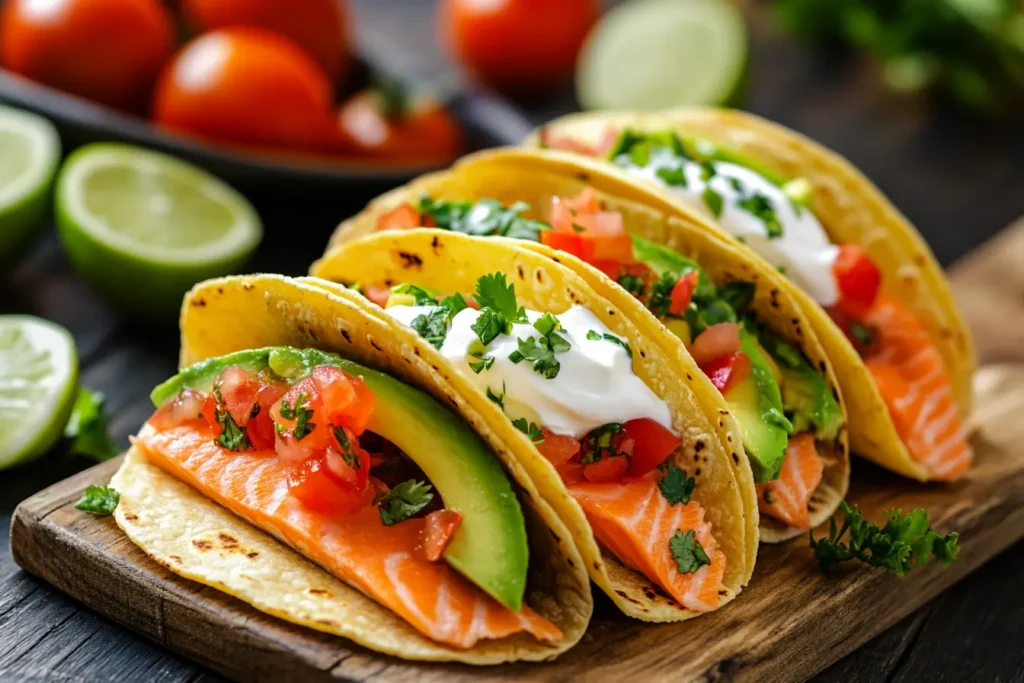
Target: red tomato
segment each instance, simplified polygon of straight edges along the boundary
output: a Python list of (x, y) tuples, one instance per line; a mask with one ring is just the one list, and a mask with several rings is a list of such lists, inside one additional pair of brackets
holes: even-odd
[(670, 294), (670, 298), (669, 313), (677, 316), (683, 316), (691, 301), (693, 293), (697, 286), (700, 277), (696, 271), (691, 271), (680, 277)]
[(568, 462), (556, 468), (556, 470), (566, 486), (571, 486), (584, 480), (583, 473), (583, 466), (578, 463), (572, 462)]
[(849, 315), (855, 318), (862, 317), (872, 306), (881, 286), (882, 274), (880, 270), (870, 257), (859, 246), (851, 244), (840, 245), (840, 250), (832, 268), (839, 292), (839, 299), (837, 306)]
[(340, 417), (338, 423), (351, 429), (355, 434), (360, 435), (365, 431), (376, 406), (376, 399), (361, 377), (348, 375), (348, 378), (355, 393), (355, 398)]
[(421, 227), (422, 223), (422, 217), (411, 204), (403, 204), (380, 215), (377, 220), (376, 226), (376, 230), (380, 231), (391, 230), (403, 230)]
[(339, 420), (355, 400), (356, 394), (348, 375), (338, 367), (326, 365), (314, 367), (311, 377), (323, 405), (321, 418), (326, 420), (333, 424), (340, 424)]
[(479, 0), (444, 0), (440, 6), (439, 29), (451, 52), (470, 73), (483, 82), (498, 89), (518, 94), (527, 94), (552, 91), (572, 76), (579, 51), (588, 32), (599, 16), (600, 8), (598, 0)]
[(7, 0), (0, 15), (0, 60), (8, 70), (67, 92), (114, 107), (136, 111), (142, 111), (158, 74), (173, 52), (174, 34), (172, 16), (159, 0)]
[(367, 90), (353, 96), (340, 106), (336, 115), (336, 134), (335, 147), (338, 152), (379, 161), (427, 163), (436, 164), (451, 161), (460, 154), (462, 147), (461, 133), (459, 127), (447, 110), (434, 101), (425, 99), (412, 103), (396, 103), (393, 107), (379, 91)]
[(352, 60), (348, 44), (348, 22), (345, 2), (338, 0), (181, 0), (181, 10), (187, 21), (203, 32), (236, 26), (252, 26), (274, 31), (292, 40), (310, 54), (319, 64), (330, 79), (336, 83), (344, 77), (350, 68)]
[(741, 351), (717, 358), (709, 363), (700, 366), (702, 370), (720, 392), (724, 393), (741, 381), (749, 374), (751, 365), (749, 356)]
[(575, 197), (566, 199), (555, 197), (552, 202), (562, 203), (575, 214), (592, 214), (601, 211), (602, 207), (595, 190), (590, 187), (586, 187)]
[(161, 405), (148, 420), (149, 424), (158, 430), (164, 430), (199, 419), (199, 414), (203, 412), (203, 406), (206, 399), (206, 395), (185, 387), (177, 396)]
[(595, 483), (616, 482), (621, 480), (626, 474), (629, 468), (629, 459), (623, 456), (617, 456), (604, 458), (596, 462), (590, 463), (583, 465), (583, 477), (590, 482)]
[(430, 513), (426, 516), (422, 539), (422, 546), (427, 560), (434, 562), (440, 559), (447, 545), (458, 526), (461, 520), (461, 515), (455, 511), (444, 509)]
[(590, 156), (603, 157), (608, 154), (620, 136), (620, 130), (612, 126), (607, 126), (594, 146), (579, 139), (567, 136), (557, 137), (552, 137), (546, 128), (540, 129), (540, 137), (543, 145), (552, 149), (570, 151)]
[(345, 485), (362, 491), (368, 482), (371, 465), (369, 454), (358, 445), (358, 441), (352, 431), (342, 428), (335, 428), (344, 430), (349, 440), (349, 445), (347, 449), (342, 445), (340, 439), (338, 448), (331, 447), (326, 450), (325, 459), (325, 464), (333, 476)]
[(319, 65), (295, 44), (282, 36), (260, 29), (244, 27), (216, 31), (202, 35), (185, 46), (161, 73), (153, 103), (153, 119), (166, 128), (239, 144), (307, 150), (321, 148), (329, 134), (332, 98), (332, 87)]
[(543, 442), (537, 444), (537, 448), (543, 456), (551, 462), (556, 468), (573, 458), (580, 451), (580, 441), (568, 435), (558, 435), (544, 428), (542, 430)]
[[(296, 441), (304, 448), (320, 451), (332, 445), (334, 440), (327, 417), (324, 413), (324, 406), (313, 378), (308, 378), (293, 385), (271, 408), (271, 418), (288, 431), (287, 436), (293, 438), (295, 429), (299, 422), (297, 413), (300, 409), (312, 413), (306, 416), (306, 431)], [(289, 408), (296, 411), (296, 417), (285, 417), (280, 413), (286, 402)]]
[(637, 476), (643, 476), (657, 467), (673, 452), (680, 446), (681, 440), (670, 431), (658, 423), (648, 418), (641, 418), (628, 421), (624, 424), (624, 432), (634, 443), (630, 460), (631, 473)]
[(298, 466), (290, 470), (287, 476), (290, 493), (309, 509), (327, 515), (343, 515), (357, 512), (363, 505), (365, 491), (344, 485), (328, 469), (324, 452), (306, 459)]
[(260, 383), (257, 377), (238, 366), (229, 366), (221, 373), (215, 384), (224, 402), (219, 406), (221, 410), (227, 409), (236, 423), (241, 427), (246, 426), (249, 421), (260, 390)]
[(367, 299), (381, 307), (385, 307), (391, 294), (391, 287), (381, 283), (374, 283), (364, 287), (363, 294)]
[(722, 357), (734, 353), (740, 349), (739, 329), (737, 323), (723, 322), (709, 327), (696, 337), (688, 350), (696, 363), (702, 366)]
[(560, 251), (570, 254), (579, 258), (583, 258), (583, 247), (582, 240), (579, 234), (560, 232), (549, 230), (540, 232), (541, 243), (554, 249)]

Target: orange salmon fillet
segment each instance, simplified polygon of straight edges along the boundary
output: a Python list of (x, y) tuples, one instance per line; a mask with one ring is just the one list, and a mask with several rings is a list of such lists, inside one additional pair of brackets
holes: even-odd
[[(725, 554), (716, 548), (710, 524), (704, 520), (704, 511), (696, 501), (670, 506), (658, 487), (659, 475), (656, 471), (643, 477), (619, 483), (595, 483), (583, 482), (569, 486), (569, 492), (582, 508), (599, 542), (620, 561), (648, 577), (687, 609), (702, 612), (713, 610), (718, 606), (726, 561)], [(692, 531), (712, 562), (691, 573), (681, 573), (670, 550), (669, 541), (677, 531)]]
[(150, 461), (201, 492), (206, 496), (298, 549), (302, 554), (405, 619), (426, 637), (459, 648), (470, 648), (482, 639), (497, 639), (526, 630), (541, 641), (554, 642), (562, 637), (556, 626), (526, 606), (518, 613), (506, 608), (443, 562), (429, 562), (417, 550), (425, 520), (413, 518), (391, 526), (382, 525), (376, 506), (367, 506), (354, 515), (334, 518), (308, 510), (289, 494), (285, 471), (272, 451), (235, 453), (216, 446), (212, 430), (181, 425), (134, 441)]
[(816, 450), (814, 436), (810, 433), (803, 433), (792, 437), (789, 441), (783, 465), (778, 479), (762, 484), (757, 484), (759, 510), (763, 514), (776, 518), (795, 528), (808, 528), (810, 525), (808, 504), (821, 481), (824, 469), (824, 461)]
[(915, 461), (923, 465), (936, 480), (951, 481), (969, 470), (973, 458), (942, 358), (926, 330), (913, 313), (896, 300), (880, 294), (864, 321), (877, 330), (876, 344), (865, 361), (885, 401), (898, 433)]

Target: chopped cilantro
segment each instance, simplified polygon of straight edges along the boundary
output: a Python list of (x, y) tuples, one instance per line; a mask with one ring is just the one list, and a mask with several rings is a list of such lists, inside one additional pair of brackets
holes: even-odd
[(476, 284), (475, 297), (482, 310), (488, 308), (500, 314), (510, 323), (528, 323), (524, 307), (518, 307), (513, 284), (508, 283), (503, 273), (498, 272), (480, 277)]
[(519, 363), (525, 359), (533, 363), (534, 370), (548, 379), (554, 379), (560, 371), (560, 364), (549, 344), (545, 345), (547, 337), (542, 337), (540, 343), (535, 337), (529, 337), (517, 339), (517, 349), (508, 356), (513, 363)]
[(498, 200), (485, 198), (475, 201), (435, 200), (424, 194), (415, 207), (421, 215), (430, 217), (438, 228), (479, 236), (498, 236), (535, 241), (539, 241), (540, 232), (551, 229), (549, 225), (543, 222), (524, 218), (521, 214), (530, 210), (530, 205), (518, 202), (506, 208)]
[(386, 494), (378, 497), (379, 511), (381, 520), (385, 526), (390, 526), (408, 519), (420, 511), (430, 503), (434, 495), (430, 490), (432, 488), (430, 484), (410, 479), (398, 484)]
[(487, 387), (486, 392), (487, 398), (489, 399), (503, 409), (504, 409), (504, 400), (506, 395), (506, 391), (504, 383), (503, 384), (502, 391), (500, 395), (495, 393), (490, 387)]
[(501, 334), (507, 334), (511, 332), (511, 325), (503, 315), (490, 308), (483, 308), (476, 320), (471, 326), (471, 330), (476, 334), (479, 340), (484, 347), (488, 345)]
[(607, 423), (592, 430), (583, 440), (584, 455), (580, 463), (585, 464), (598, 461), (606, 457), (614, 457), (620, 455), (612, 442), (614, 436), (623, 432), (624, 428), (623, 423)]
[(875, 340), (875, 332), (869, 327), (855, 321), (851, 323), (850, 332), (856, 341), (865, 346), (870, 346), (874, 344)]
[(722, 195), (708, 185), (704, 190), (702, 194), (702, 199), (712, 213), (716, 218), (721, 216), (724, 201)]
[(475, 362), (469, 362), (470, 367), (474, 373), (478, 374), (484, 370), (491, 368), (495, 360), (494, 356), (489, 356), (479, 353), (470, 353), (469, 355), (477, 359)]
[(721, 300), (727, 303), (734, 311), (739, 312), (744, 310), (748, 307), (754, 296), (756, 289), (756, 285), (751, 282), (736, 281), (723, 285), (718, 288), (718, 294)]
[(436, 301), (436, 297), (424, 288), (412, 284), (402, 283), (391, 288), (391, 292), (397, 294), (407, 294), (414, 297), (414, 305), (420, 306), (423, 305), (435, 305)]
[(450, 318), (448, 310), (440, 305), (431, 309), (429, 313), (419, 315), (412, 320), (410, 325), (419, 335), (436, 348), (441, 347), (447, 335)]
[(468, 306), (462, 294), (457, 292), (452, 295), (441, 299), (438, 305), (448, 311), (449, 320), (460, 312), (468, 307)]
[(520, 431), (528, 436), (532, 440), (534, 444), (539, 444), (544, 442), (541, 429), (534, 422), (529, 422), (524, 418), (518, 418), (512, 421), (513, 425)]
[(550, 312), (545, 312), (533, 325), (536, 330), (542, 335), (547, 335), (553, 331), (561, 329), (561, 325), (557, 318)]
[(222, 410), (225, 402), (220, 390), (219, 386), (214, 386), (213, 391), (216, 398), (216, 403), (214, 409), (214, 416), (221, 428), (221, 434), (215, 439), (218, 445), (226, 449), (237, 452), (248, 450), (251, 446), (245, 428), (239, 426), (226, 408)]
[(728, 181), (733, 189), (738, 192), (743, 192), (743, 187), (742, 183), (738, 178), (734, 177), (728, 177)]
[(74, 455), (82, 455), (98, 462), (107, 460), (117, 455), (119, 450), (108, 434), (104, 409), (105, 399), (102, 393), (93, 391), (84, 386), (79, 388), (72, 412), (64, 430), (64, 437), (71, 440), (69, 451)]
[(655, 176), (668, 186), (687, 187), (688, 183), (683, 167), (670, 168), (666, 167), (656, 169)]
[(642, 278), (628, 273), (624, 273), (617, 278), (617, 283), (635, 297), (642, 297), (646, 292), (646, 287)]
[(98, 515), (105, 516), (113, 514), (119, 502), (119, 493), (111, 487), (90, 485), (85, 490), (80, 500), (75, 504), (74, 508)]
[(336, 439), (341, 449), (341, 453), (343, 458), (348, 465), (356, 470), (362, 469), (362, 464), (358, 456), (344, 427), (336, 426), (333, 431)]
[(589, 330), (587, 334), (587, 339), (593, 341), (605, 340), (619, 345), (624, 348), (628, 356), (632, 359), (632, 351), (628, 343), (615, 335), (608, 333), (600, 333), (595, 330)]
[(688, 503), (696, 483), (694, 478), (687, 476), (685, 471), (674, 465), (668, 464), (665, 473), (658, 485), (662, 494), (670, 505)]
[(696, 538), (692, 529), (684, 533), (678, 529), (675, 534), (669, 541), (670, 550), (673, 557), (676, 561), (678, 570), (682, 573), (692, 573), (698, 570), (701, 566), (710, 564), (710, 559), (700, 543)]
[(757, 218), (763, 223), (766, 233), (769, 238), (777, 238), (783, 236), (783, 229), (775, 210), (771, 202), (767, 196), (758, 193), (752, 195), (741, 199), (736, 203), (740, 208), (746, 210)]
[(712, 161), (708, 160), (700, 161), (701, 169), (701, 178), (706, 183), (717, 175), (717, 170)]
[(668, 314), (671, 303), (671, 293), (679, 279), (679, 275), (672, 272), (665, 272), (661, 276), (651, 287), (647, 308), (658, 318), (663, 318)]
[(301, 391), (290, 406), (287, 400), (282, 400), (280, 411), (281, 417), (290, 420), (296, 420), (292, 432), (296, 440), (301, 440), (316, 428), (316, 423), (309, 422), (313, 415), (313, 411), (306, 406), (307, 395)]

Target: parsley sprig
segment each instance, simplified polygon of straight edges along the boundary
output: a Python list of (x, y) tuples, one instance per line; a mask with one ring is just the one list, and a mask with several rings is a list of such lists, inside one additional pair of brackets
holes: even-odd
[(99, 462), (107, 460), (117, 455), (119, 450), (109, 435), (105, 413), (105, 398), (103, 394), (83, 386), (79, 389), (73, 409), (64, 431), (64, 437), (71, 440), (69, 451), (72, 455), (81, 455)]
[(74, 505), (74, 508), (102, 516), (112, 515), (119, 502), (120, 497), (118, 492), (110, 486), (102, 486), (90, 485), (85, 490), (81, 499)]
[[(937, 559), (942, 567), (946, 567), (956, 560), (959, 549), (957, 532), (941, 536), (930, 527), (927, 512), (919, 508), (906, 516), (898, 509), (889, 511), (886, 525), (881, 528), (863, 518), (863, 514), (856, 506), (850, 507), (844, 500), (840, 505), (844, 520), (838, 530), (835, 519), (830, 519), (829, 537), (815, 540), (811, 531), (810, 544), (824, 571), (834, 571), (843, 561), (858, 560), (876, 567), (882, 567), (902, 577), (914, 568), (927, 562), (930, 557)], [(847, 543), (840, 541), (849, 532)]]
[(710, 559), (692, 530), (684, 532), (678, 530), (669, 541), (670, 552), (676, 561), (678, 570), (682, 573), (692, 573), (696, 571), (702, 566), (710, 564)]
[(431, 485), (425, 482), (410, 479), (399, 483), (387, 493), (379, 496), (375, 502), (379, 505), (379, 512), (381, 520), (385, 526), (390, 526), (403, 521), (418, 513), (432, 501), (434, 494), (430, 491)]
[(695, 479), (687, 476), (686, 472), (677, 466), (670, 464), (664, 464), (658, 467), (666, 472), (658, 485), (663, 496), (670, 505), (684, 504), (688, 503), (696, 484)]
[[(216, 400), (214, 411), (214, 416), (221, 428), (221, 432), (215, 441), (218, 445), (226, 449), (237, 452), (249, 450), (252, 446), (244, 427), (239, 426), (227, 409), (219, 385), (215, 385), (213, 390)], [(258, 411), (258, 404), (254, 404), (254, 410)]]
[(540, 339), (531, 337), (517, 339), (517, 350), (512, 352), (509, 356), (509, 360), (516, 364), (524, 360), (531, 362), (535, 371), (548, 379), (556, 378), (560, 370), (560, 362), (555, 358), (555, 354), (568, 351), (571, 347), (570, 342), (556, 332), (561, 329), (561, 325), (557, 318), (549, 312), (545, 312), (543, 316), (536, 321), (533, 326), (541, 335)]
[(534, 444), (539, 444), (544, 442), (542, 431), (535, 423), (526, 421), (526, 418), (517, 418), (512, 421), (513, 425), (520, 431), (528, 436), (532, 440)]
[(510, 334), (513, 323), (527, 323), (528, 319), (524, 308), (517, 304), (514, 286), (508, 283), (503, 273), (495, 273), (481, 276), (476, 283), (475, 296), (480, 308), (480, 314), (471, 327), (484, 347), (488, 345), (501, 334)]
[[(467, 304), (462, 294), (458, 292), (450, 296), (444, 298), (426, 314), (419, 315), (411, 321), (410, 326), (422, 337), (436, 348), (440, 348), (446, 338), (451, 322), (455, 315), (467, 308)], [(428, 301), (433, 304), (433, 298)]]

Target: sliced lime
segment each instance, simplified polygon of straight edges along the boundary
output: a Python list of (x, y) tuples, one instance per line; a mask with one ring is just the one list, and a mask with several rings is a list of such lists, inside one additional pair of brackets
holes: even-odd
[(733, 102), (742, 87), (747, 63), (747, 38), (743, 18), (739, 10), (727, 0), (631, 0), (609, 11), (590, 35), (580, 55), (577, 70), (577, 92), (580, 103), (586, 109), (628, 109), (653, 110), (690, 105), (721, 105)]
[(49, 450), (61, 435), (73, 405), (76, 394), (78, 363), (74, 340), (65, 329), (51, 322), (30, 316), (0, 315), (0, 469), (31, 461)]
[(122, 144), (99, 143), (86, 146), (71, 154), (57, 179), (55, 203), (58, 231), (71, 260), (81, 274), (110, 301), (129, 312), (156, 319), (167, 319), (178, 310), (183, 294), (198, 281), (238, 271), (262, 240), (261, 221), (252, 206), (242, 195), (212, 175), (188, 163), (154, 152)]
[(49, 207), (49, 195), (61, 153), (60, 141), (56, 129), (48, 120), (34, 114), (7, 107), (0, 106), (0, 266), (10, 265), (29, 240), (35, 228), (41, 225)]

